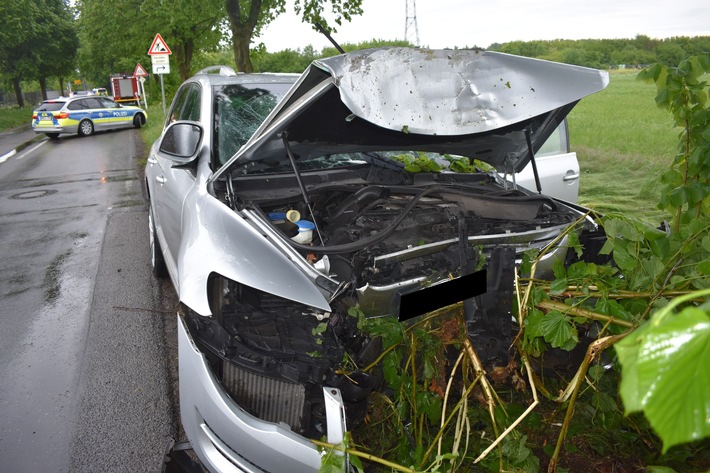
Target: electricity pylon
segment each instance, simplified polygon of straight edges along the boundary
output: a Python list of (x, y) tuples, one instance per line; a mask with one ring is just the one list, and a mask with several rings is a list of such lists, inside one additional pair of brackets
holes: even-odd
[(406, 2), (405, 17), (406, 15), (405, 28), (405, 40), (417, 47), (420, 46), (419, 42), (419, 38), (416, 15), (416, 7), (415, 0), (405, 0)]

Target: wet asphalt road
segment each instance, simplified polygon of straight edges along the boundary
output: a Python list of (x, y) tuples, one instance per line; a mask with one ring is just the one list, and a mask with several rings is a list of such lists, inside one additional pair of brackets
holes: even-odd
[(42, 138), (23, 148), (18, 145), (34, 138), (32, 131), (0, 135), (0, 360), (0, 470), (11, 472), (160, 472), (164, 450), (176, 435), (177, 415), (174, 360), (175, 297), (168, 283), (154, 281), (150, 275), (146, 210), (136, 160), (144, 155), (138, 132), (130, 129), (82, 138), (67, 136), (55, 141)]

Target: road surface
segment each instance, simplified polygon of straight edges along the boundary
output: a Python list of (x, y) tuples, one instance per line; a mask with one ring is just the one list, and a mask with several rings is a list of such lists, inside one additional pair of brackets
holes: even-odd
[(82, 138), (64, 135), (58, 141), (34, 136), (31, 130), (0, 134), (0, 322), (0, 463), (4, 472), (55, 472), (160, 471), (164, 451), (176, 434), (178, 420), (175, 393), (174, 345), (175, 297), (168, 283), (156, 282), (151, 278), (148, 249), (147, 214), (136, 162), (144, 153), (138, 131), (130, 129)]

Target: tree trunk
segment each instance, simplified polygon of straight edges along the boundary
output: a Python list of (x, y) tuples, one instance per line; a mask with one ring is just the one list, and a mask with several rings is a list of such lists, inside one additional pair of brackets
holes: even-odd
[(250, 41), (250, 34), (245, 38), (233, 33), (233, 41), (232, 41), (235, 62), (237, 67), (237, 70), (246, 73), (253, 73), (253, 66), (250, 59), (249, 49)]
[(262, 0), (252, 0), (249, 4), (249, 9), (248, 16), (244, 20), (242, 14), (240, 0), (226, 0), (226, 9), (230, 24), (230, 28), (232, 35), (232, 44), (235, 62), (238, 71), (249, 73), (253, 72), (253, 66), (250, 60), (249, 51), (252, 36), (260, 14), (262, 4)]
[(47, 100), (47, 91), (46, 78), (41, 76), (38, 80), (39, 82), (41, 93), (42, 100)]
[(181, 82), (183, 82), (191, 76), (191, 64), (194, 48), (194, 40), (188, 40), (183, 42), (179, 48), (177, 48), (176, 53), (178, 65), (178, 70)]
[(13, 86), (15, 93), (17, 103), (20, 108), (24, 107), (24, 99), (23, 99), (21, 87), (20, 82), (20, 78), (18, 77), (13, 77), (12, 80)]

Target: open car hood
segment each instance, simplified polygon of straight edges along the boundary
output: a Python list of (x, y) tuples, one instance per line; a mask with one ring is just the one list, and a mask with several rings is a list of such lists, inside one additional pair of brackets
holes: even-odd
[(608, 84), (608, 73), (594, 69), (481, 50), (436, 50), (401, 48), (378, 48), (353, 52), (313, 62), (248, 141), (211, 179), (211, 182), (226, 172), (246, 173), (249, 165), (261, 161), (287, 159), (285, 139), (296, 159), (336, 153), (379, 151), (429, 151), (454, 154), (485, 161), (502, 171), (521, 171), (530, 160), (530, 145), (535, 153), (581, 98), (604, 89)]

